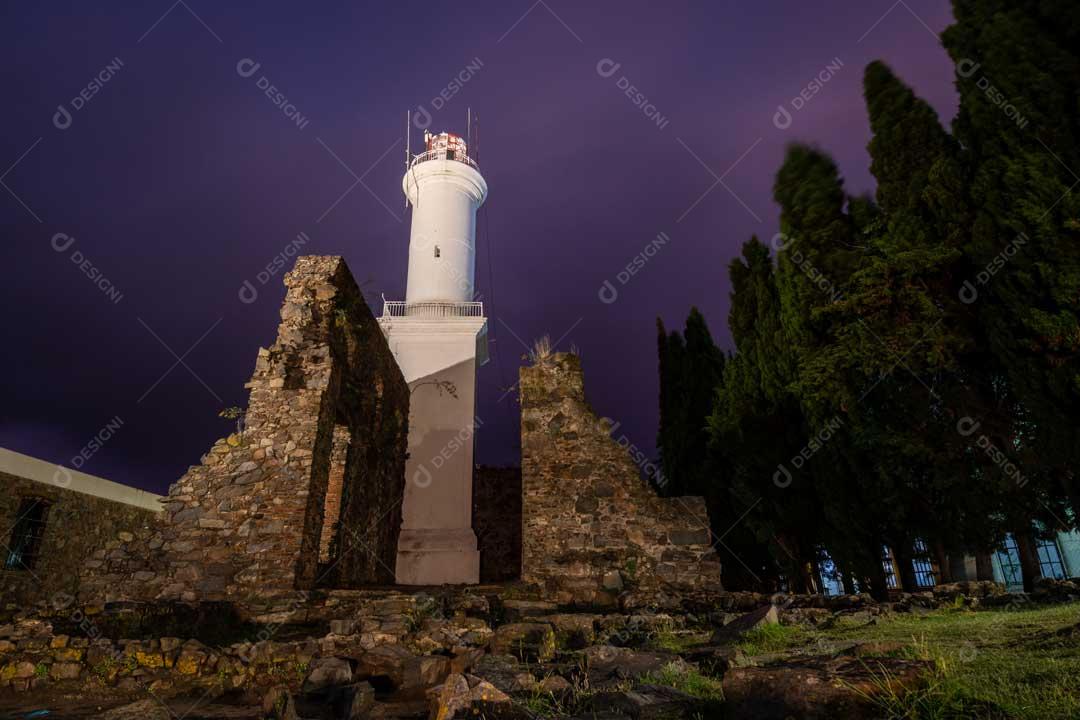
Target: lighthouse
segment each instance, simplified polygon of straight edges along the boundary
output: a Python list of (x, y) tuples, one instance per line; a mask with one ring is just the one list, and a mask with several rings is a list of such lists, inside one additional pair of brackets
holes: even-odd
[(473, 437), (478, 421), (475, 415), (477, 368), (487, 362), (487, 324), (482, 303), (475, 301), (476, 214), (489, 189), (463, 137), (445, 132), (435, 135), (425, 132), (424, 152), (408, 159), (402, 187), (412, 211), (405, 301), (386, 301), (379, 321), (410, 390), (409, 432), (405, 490), (395, 572), (399, 585), (475, 584), (479, 582), (479, 554), (472, 524)]

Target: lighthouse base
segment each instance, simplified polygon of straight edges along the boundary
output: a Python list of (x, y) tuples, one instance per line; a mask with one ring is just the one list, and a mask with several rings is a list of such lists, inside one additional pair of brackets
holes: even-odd
[(474, 584), (479, 583), (480, 554), (477, 548), (475, 535), (470, 529), (424, 530), (403, 530), (399, 539), (395, 575), (397, 584), (409, 585)]

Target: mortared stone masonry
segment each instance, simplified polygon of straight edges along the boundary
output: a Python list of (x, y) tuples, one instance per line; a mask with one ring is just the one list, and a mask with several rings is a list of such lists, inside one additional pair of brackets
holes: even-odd
[(89, 558), (79, 590), (83, 601), (131, 600), (237, 600), (317, 586), (345, 587), (392, 582), (403, 495), (409, 401), (409, 390), (384, 337), (342, 257), (303, 256), (285, 277), (287, 290), (275, 344), (259, 351), (242, 430), (216, 442), (198, 464), (171, 486), (160, 521), (134, 532), (133, 540), (112, 542)]
[(612, 604), (623, 590), (651, 593), (669, 591), (680, 593), (720, 589), (720, 563), (712, 547), (705, 501), (699, 497), (662, 498), (644, 481), (626, 449), (610, 436), (609, 421), (599, 419), (585, 401), (583, 374), (578, 356), (557, 352), (520, 371), (522, 468), (522, 580), (539, 584), (544, 595), (566, 604)]

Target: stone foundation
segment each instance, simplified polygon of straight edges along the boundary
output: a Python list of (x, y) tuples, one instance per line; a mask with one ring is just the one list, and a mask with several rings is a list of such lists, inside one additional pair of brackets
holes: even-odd
[(720, 564), (712, 547), (708, 518), (703, 497), (659, 498), (641, 477), (629, 454), (609, 434), (609, 424), (596, 416), (585, 401), (583, 375), (578, 357), (560, 352), (520, 371), (523, 509), (523, 545), (522, 580), (541, 585), (546, 595), (559, 603), (612, 604), (622, 590), (649, 592), (668, 589), (683, 592), (720, 588)]
[[(401, 519), (409, 391), (382, 334), (342, 257), (304, 256), (285, 277), (287, 291), (275, 345), (259, 350), (242, 431), (216, 442), (206, 455), (170, 488), (161, 523), (143, 530), (128, 542), (112, 542), (85, 564), (80, 595), (85, 600), (163, 599), (184, 601), (234, 599), (325, 585), (340, 587), (390, 582)], [(327, 512), (327, 498), (336, 496), (338, 511)], [(337, 480), (333, 492), (329, 492), (331, 475)]]

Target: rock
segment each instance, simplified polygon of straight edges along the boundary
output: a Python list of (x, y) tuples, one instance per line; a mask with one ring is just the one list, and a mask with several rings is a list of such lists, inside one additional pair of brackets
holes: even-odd
[[(593, 713), (614, 712), (620, 716), (643, 720), (682, 720), (695, 717), (704, 717), (705, 701), (670, 687), (653, 685), (641, 685), (630, 691), (611, 691), (598, 693), (589, 699), (588, 706)], [(737, 716), (742, 720), (744, 716)]]
[(540, 681), (538, 687), (541, 691), (549, 693), (554, 695), (559, 696), (569, 693), (572, 689), (572, 685), (564, 677), (557, 675), (553, 675), (547, 677)]
[(549, 623), (554, 627), (557, 647), (564, 649), (582, 649), (594, 643), (596, 638), (595, 624), (599, 616), (583, 614), (557, 614), (545, 616), (544, 621)]
[(623, 581), (621, 573), (616, 570), (606, 572), (603, 576), (601, 585), (604, 589), (616, 592), (620, 592), (623, 588)]
[(274, 686), (263, 696), (262, 709), (265, 716), (274, 720), (299, 720), (296, 710), (294, 699), (288, 689), (282, 686)]
[(510, 691), (514, 693), (527, 693), (531, 692), (536, 688), (537, 682), (532, 673), (528, 672), (522, 672), (514, 676)]
[(745, 614), (738, 618), (728, 623), (716, 631), (711, 640), (711, 644), (722, 644), (736, 641), (742, 636), (753, 629), (767, 625), (779, 624), (779, 618), (776, 606), (770, 604)]
[(336, 717), (345, 720), (359, 720), (367, 715), (368, 710), (374, 705), (375, 695), (373, 687), (367, 681), (347, 686), (339, 689), (338, 696), (333, 703)]
[(430, 655), (428, 656), (423, 656), (419, 658), (419, 682), (422, 687), (427, 687), (439, 684), (450, 674), (450, 659), (444, 656)]
[(551, 625), (544, 623), (513, 623), (498, 627), (490, 643), (492, 654), (509, 654), (528, 662), (544, 662), (554, 657), (555, 651), (555, 636)]
[(194, 675), (199, 672), (200, 666), (207, 657), (207, 653), (194, 647), (189, 647), (185, 646), (178, 655), (174, 665), (175, 669), (180, 673), (186, 675)]
[(628, 679), (635, 679), (647, 674), (657, 672), (669, 664), (673, 664), (683, 667), (688, 666), (682, 659), (675, 655), (646, 652), (639, 652), (625, 648), (609, 646), (595, 646), (584, 649), (586, 669), (590, 683), (594, 685)]
[(380, 684), (386, 684), (397, 690), (420, 687), (420, 660), (411, 653), (398, 645), (380, 645), (369, 650), (361, 656), (356, 673), (356, 679), (370, 679), (377, 688)]
[(351, 684), (353, 676), (353, 671), (350, 663), (347, 659), (334, 657), (319, 658), (312, 661), (309, 673), (303, 684), (303, 692), (310, 692), (331, 686)]
[(488, 718), (526, 718), (530, 715), (523, 710), (516, 712), (510, 697), (488, 682), (475, 677), (472, 682), (463, 675), (449, 675), (445, 683), (432, 691), (429, 718), (433, 720), (452, 720), (456, 718), (474, 717), (478, 716)]
[(504, 601), (503, 606), (504, 611), (507, 622), (518, 622), (528, 617), (536, 617), (554, 613), (558, 611), (558, 606), (554, 603), (550, 602), (529, 600), (516, 600), (513, 599)]
[(455, 650), (455, 656), (450, 662), (450, 673), (463, 674), (471, 670), (478, 661), (485, 656), (485, 650), (478, 648), (460, 648)]
[(458, 712), (466, 709), (470, 690), (468, 682), (463, 675), (453, 674), (448, 676), (444, 684), (434, 689), (432, 695), (429, 716), (430, 720), (452, 720)]
[(903, 693), (925, 686), (932, 662), (880, 657), (869, 663), (858, 658), (844, 657), (834, 658), (818, 657), (805, 660), (784, 662), (764, 667), (743, 667), (729, 670), (722, 681), (727, 711), (741, 720), (784, 720), (790, 716), (810, 720), (830, 720), (841, 717), (852, 720), (869, 720), (880, 717), (880, 710), (872, 700), (883, 691), (884, 677), (894, 692)]
[(324, 718), (331, 717), (337, 720), (359, 720), (366, 717), (375, 703), (375, 692), (371, 683), (361, 682), (352, 684), (326, 687), (314, 692), (303, 694), (295, 699), (295, 713), (303, 718)]
[(73, 680), (78, 678), (82, 669), (81, 663), (75, 662), (58, 662), (51, 665), (49, 673), (50, 677), (56, 680)]
[(164, 637), (160, 639), (160, 647), (162, 651), (168, 653), (180, 647), (182, 643), (179, 638), (169, 637)]
[(159, 700), (150, 698), (142, 700), (105, 711), (95, 716), (101, 720), (173, 720), (172, 712)]
[(703, 646), (693, 648), (680, 654), (686, 661), (698, 666), (704, 674), (714, 677), (722, 677), (731, 666), (737, 665), (744, 656), (743, 651), (727, 645), (719, 646)]
[(517, 692), (519, 679), (522, 674), (528, 672), (527, 667), (519, 663), (516, 658), (510, 655), (485, 655), (476, 662), (472, 670), (473, 675), (486, 680), (502, 691), (508, 693)]

